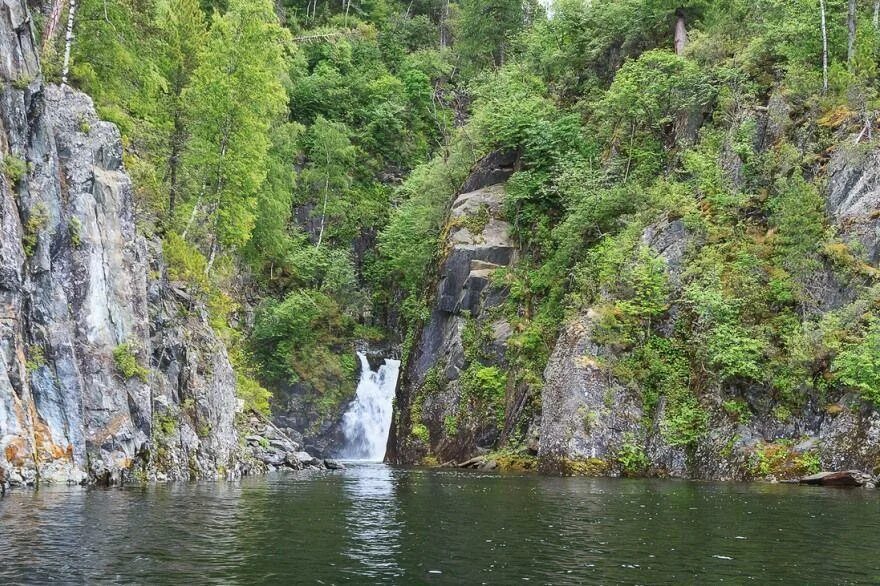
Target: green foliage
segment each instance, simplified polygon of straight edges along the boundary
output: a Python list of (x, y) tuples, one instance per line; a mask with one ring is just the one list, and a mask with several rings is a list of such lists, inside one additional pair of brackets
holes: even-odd
[(140, 363), (135, 349), (130, 343), (124, 343), (117, 346), (113, 351), (113, 357), (115, 365), (118, 371), (124, 379), (139, 378), (143, 383), (147, 381), (149, 374), (149, 370)]
[(708, 414), (693, 397), (685, 397), (671, 403), (661, 424), (661, 431), (670, 446), (692, 446), (707, 432)]
[(267, 301), (258, 311), (252, 337), (255, 356), (262, 366), (262, 373), (267, 379), (295, 383), (306, 381), (320, 396), (332, 401), (341, 400), (338, 394), (353, 378), (355, 367), (353, 360), (337, 353), (350, 345), (353, 326), (350, 318), (342, 313), (338, 304), (327, 294), (313, 290), (299, 290), (292, 292), (281, 302)]
[(470, 68), (475, 69), (490, 66), (500, 66), (504, 64), (511, 36), (522, 29), (536, 10), (537, 3), (532, 1), (512, 0), (459, 0), (459, 12), (456, 24), (456, 51)]
[(465, 178), (476, 158), (473, 147), (464, 136), (451, 145), (448, 157), (436, 159), (414, 170), (401, 187), (398, 196), (402, 202), (393, 212), (388, 224), (379, 236), (378, 249), (382, 257), (376, 269), (376, 280), (388, 289), (396, 289), (406, 292), (413, 301), (404, 306), (406, 317), (411, 320), (418, 318), (424, 278), (429, 271), (429, 265), (438, 251), (440, 232), (445, 219), (444, 215), (449, 199), (456, 191)]
[(425, 425), (421, 423), (414, 423), (412, 427), (412, 432), (413, 437), (426, 444), (428, 444), (430, 440), (429, 431)]
[(649, 459), (641, 445), (636, 442), (632, 436), (627, 436), (624, 441), (615, 454), (615, 459), (621, 467), (623, 473), (629, 476), (634, 476), (644, 474), (647, 470), (650, 464)]
[(74, 248), (79, 248), (82, 243), (82, 224), (79, 218), (75, 216), (71, 216), (68, 222), (68, 233), (71, 243)]
[(37, 370), (46, 364), (45, 351), (41, 345), (32, 345), (28, 347), (27, 359), (25, 364), (27, 372), (31, 373)]
[(230, 0), (229, 10), (222, 16), (215, 14), (207, 37), (200, 50), (198, 67), (193, 71), (190, 84), (183, 92), (182, 99), (187, 105), (186, 119), (190, 121), (190, 134), (183, 162), (183, 172), (196, 195), (187, 202), (196, 216), (207, 212), (208, 218), (204, 225), (212, 248), (220, 244), (232, 247), (242, 246), (249, 241), (255, 220), (256, 196), (266, 179), (270, 144), (268, 133), (272, 120), (281, 113), (286, 101), (280, 78), (284, 69), (285, 32), (277, 23), (271, 2), (267, 0)]
[(206, 292), (211, 287), (206, 274), (206, 260), (199, 250), (175, 232), (168, 232), (163, 243), (163, 254), (167, 267), (169, 279), (188, 283), (201, 292)]
[(697, 64), (665, 50), (655, 49), (644, 53), (635, 60), (627, 62), (617, 73), (612, 84), (597, 107), (600, 114), (613, 122), (615, 128), (621, 125), (630, 133), (634, 129), (642, 129), (654, 132), (663, 132), (673, 123), (677, 115), (703, 106), (708, 103), (712, 95), (712, 87)]
[(736, 421), (743, 424), (748, 424), (753, 416), (747, 403), (741, 399), (735, 399), (722, 402), (722, 406), (725, 412), (729, 415)]
[(872, 318), (865, 327), (861, 337), (845, 345), (834, 361), (832, 368), (835, 376), (842, 384), (859, 392), (862, 398), (880, 406), (880, 319)]
[(486, 413), (491, 415), (499, 426), (503, 425), (507, 382), (507, 375), (495, 366), (482, 366), (477, 363), (473, 363), (461, 373), (460, 382), (463, 398), (468, 405), (464, 408), (468, 409), (473, 405), (484, 409)]
[(26, 221), (24, 225), (24, 233), (22, 239), (23, 248), (25, 255), (29, 257), (33, 255), (36, 249), (41, 232), (47, 227), (49, 220), (48, 210), (43, 202), (40, 202), (31, 207)]
[(24, 160), (12, 154), (7, 154), (0, 162), (0, 172), (13, 187), (17, 187), (22, 180), (26, 177), (28, 170), (28, 165)]

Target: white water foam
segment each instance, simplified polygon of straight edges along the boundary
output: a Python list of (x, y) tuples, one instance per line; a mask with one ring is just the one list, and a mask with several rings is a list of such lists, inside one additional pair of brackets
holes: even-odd
[(343, 417), (343, 431), (345, 438), (345, 445), (341, 452), (341, 457), (345, 459), (373, 461), (380, 462), (384, 460), (387, 441), (392, 419), (392, 407), (400, 364), (398, 360), (386, 359), (378, 371), (372, 371), (364, 353), (358, 352), (361, 368), (361, 374), (355, 399)]

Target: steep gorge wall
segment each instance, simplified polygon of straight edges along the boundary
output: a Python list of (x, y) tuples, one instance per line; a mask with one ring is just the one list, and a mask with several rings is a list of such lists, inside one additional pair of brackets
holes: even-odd
[(396, 395), (395, 414), (388, 446), (388, 460), (402, 464), (418, 463), (429, 457), (444, 462), (465, 460), (496, 445), (505, 430), (488, 401), (469, 395), (463, 375), (468, 368), (482, 363), (503, 366), (506, 342), (511, 328), (497, 310), (506, 297), (506, 290), (492, 283), (493, 272), (516, 263), (518, 252), (510, 233), (511, 226), (504, 218), (505, 182), (513, 172), (517, 157), (512, 153), (494, 153), (479, 163), (459, 191), (449, 209), (446, 227), (446, 255), (438, 269), (430, 318), (419, 330), (402, 372)]
[(243, 454), (234, 420), (238, 405), (235, 376), (224, 347), (207, 322), (204, 308), (166, 277), (160, 248), (137, 233), (131, 182), (122, 165), (122, 144), (116, 126), (98, 120), (89, 97), (68, 87), (43, 84), (30, 19), (23, 1), (7, 0), (0, 5), (0, 228), (0, 431), (0, 484), (32, 484), (38, 481), (82, 482), (87, 481), (119, 482), (133, 476), (167, 478), (216, 477), (239, 474), (261, 466)]
[[(706, 417), (705, 432), (690, 444), (675, 443), (663, 428), (672, 409), (666, 396), (647, 412), (642, 391), (617, 378), (610, 366), (625, 356), (623, 348), (601, 342), (598, 333), (602, 304), (584, 309), (563, 325), (544, 372), (539, 415), (519, 446), (537, 457), (537, 466), (546, 473), (614, 475), (628, 473), (719, 480), (744, 480), (761, 476), (791, 477), (818, 466), (824, 469), (857, 469), (875, 473), (880, 465), (880, 413), (871, 402), (833, 383), (827, 391), (805, 390), (802, 404), (796, 408), (782, 405), (767, 386), (741, 379), (705, 388), (697, 399)], [(471, 409), (462, 391), (462, 372), (470, 362), (463, 333), (470, 323), (493, 335), (479, 338), (483, 362), (505, 370), (505, 326), (493, 308), (503, 301), (506, 292), (490, 285), (491, 279), (475, 287), (484, 260), (503, 266), (514, 262), (520, 253), (508, 236), (488, 230), (489, 234), (472, 234), (457, 224), (456, 209), (474, 199), (489, 198), (492, 219), (501, 216), (506, 175), (482, 181), (486, 169), (478, 169), (472, 177), (480, 187), (472, 194), (466, 185), (451, 205), (446, 255), (440, 264), (430, 319), (419, 331), (398, 388), (394, 425), (389, 444), (389, 460), (400, 463), (446, 463), (495, 466), (484, 457), (504, 445), (499, 422), (489, 413)], [(804, 319), (820, 320), (829, 313), (867, 301), (860, 300), (875, 278), (880, 251), (880, 153), (851, 145), (852, 137), (843, 136), (824, 169), (825, 220), (837, 239), (857, 254), (861, 268), (843, 275), (827, 256), (805, 278)], [(668, 287), (667, 308), (653, 330), (660, 338), (673, 338), (683, 302), (682, 282), (689, 262), (698, 257), (705, 243), (679, 218), (663, 216), (642, 231), (638, 245), (662, 262)], [(776, 143), (791, 126), (788, 108), (777, 95), (772, 95), (754, 148), (758, 151)], [(508, 249), (503, 260), (483, 258), (470, 252), (498, 240)], [(739, 181), (735, 156), (722, 162), (733, 185)], [(518, 404), (516, 390), (507, 386), (505, 408)], [(730, 412), (732, 403), (748, 411), (743, 415)], [(823, 374), (827, 379), (830, 366), (825, 364)]]

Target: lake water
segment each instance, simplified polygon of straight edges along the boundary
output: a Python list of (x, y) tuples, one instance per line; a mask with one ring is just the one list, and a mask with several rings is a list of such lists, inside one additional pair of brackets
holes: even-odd
[(880, 491), (840, 490), (781, 485), (709, 484), (670, 481), (558, 478), (435, 470), (406, 470), (356, 463), (343, 472), (279, 474), (232, 483), (192, 483), (110, 489), (58, 488), (12, 492), (0, 500), (0, 584), (22, 583), (285, 584), (393, 583), (398, 584), (566, 584), (599, 583), (656, 584), (726, 583), (851, 584), (880, 582)]

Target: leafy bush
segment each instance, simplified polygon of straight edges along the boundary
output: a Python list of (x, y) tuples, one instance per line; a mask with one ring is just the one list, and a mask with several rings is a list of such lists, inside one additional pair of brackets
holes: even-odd
[(615, 460), (619, 463), (624, 474), (632, 476), (644, 474), (651, 463), (642, 446), (638, 444), (632, 436), (627, 436), (615, 455)]
[(846, 345), (834, 359), (832, 370), (836, 378), (843, 384), (858, 391), (863, 398), (880, 406), (880, 319), (872, 318), (867, 325), (861, 338), (852, 343)]
[(125, 379), (138, 378), (143, 382), (147, 381), (149, 373), (148, 369), (140, 364), (134, 346), (128, 343), (122, 343), (113, 350), (113, 357), (115, 365), (118, 371)]
[(0, 162), (0, 173), (5, 177), (14, 188), (25, 178), (28, 171), (28, 165), (24, 160), (12, 154), (7, 154)]
[(31, 208), (26, 222), (24, 226), (24, 233), (22, 239), (23, 248), (26, 256), (30, 257), (34, 254), (41, 231), (45, 229), (49, 221), (48, 211), (45, 205), (41, 201)]

